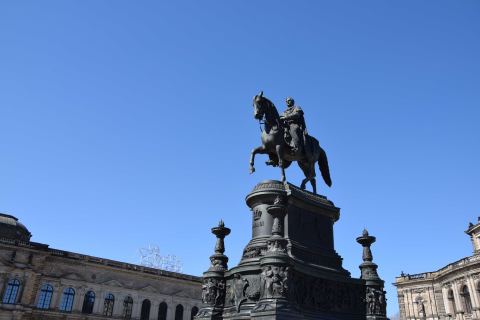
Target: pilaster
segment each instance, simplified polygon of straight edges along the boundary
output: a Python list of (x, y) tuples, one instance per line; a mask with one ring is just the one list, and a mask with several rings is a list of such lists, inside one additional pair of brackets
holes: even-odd
[(85, 290), (80, 288), (81, 287), (74, 287), (75, 293), (72, 309), (72, 311), (77, 312), (81, 312), (83, 302), (85, 293)]
[(99, 289), (99, 290), (95, 292), (95, 299), (93, 309), (93, 314), (99, 314), (99, 315), (103, 313), (103, 308), (105, 296), (105, 292), (103, 289)]
[(443, 286), (442, 289), (442, 293), (443, 301), (445, 309), (446, 314), (449, 315), (453, 315), (453, 310), (451, 310), (451, 307), (450, 302), (448, 298), (448, 288), (445, 286)]
[(464, 308), (463, 304), (463, 300), (458, 289), (458, 284), (456, 283), (455, 282), (452, 286), (452, 288), (454, 295), (456, 309), (457, 313), (463, 314), (460, 320), (464, 319), (463, 318)]
[(139, 318), (140, 318), (141, 304), (141, 302), (138, 296), (134, 298), (132, 310), (132, 318), (136, 319)]
[(160, 302), (159, 300), (155, 300), (151, 299), (150, 317), (148, 318), (151, 320), (157, 320), (158, 318), (159, 306)]
[(113, 293), (115, 298), (115, 300), (113, 310), (113, 315), (114, 317), (118, 317), (122, 316), (123, 310), (123, 304), (125, 297), (116, 292), (117, 293)]

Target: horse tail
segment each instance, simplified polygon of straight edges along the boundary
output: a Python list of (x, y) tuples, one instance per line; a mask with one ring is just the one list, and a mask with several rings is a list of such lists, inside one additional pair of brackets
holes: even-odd
[(327, 184), (330, 188), (332, 184), (332, 180), (331, 180), (329, 168), (328, 161), (325, 151), (320, 147), (319, 148), (319, 152), (318, 163), (321, 174), (326, 184)]

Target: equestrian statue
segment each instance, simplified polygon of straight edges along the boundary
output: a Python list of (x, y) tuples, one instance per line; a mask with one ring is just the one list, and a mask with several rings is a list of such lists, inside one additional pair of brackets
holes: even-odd
[(261, 92), (253, 98), (254, 116), (261, 124), (263, 120), (264, 127), (261, 135), (262, 145), (252, 150), (250, 161), (250, 174), (255, 171), (254, 164), (255, 154), (268, 154), (269, 159), (265, 164), (281, 168), (281, 178), (282, 182), (286, 182), (285, 170), (293, 161), (297, 161), (305, 176), (301, 184), (301, 188), (305, 189), (307, 182), (310, 182), (314, 193), (316, 193), (316, 182), (315, 163), (318, 163), (323, 178), (325, 182), (329, 187), (332, 185), (326, 153), (320, 146), (318, 140), (308, 134), (302, 109), (296, 105), (293, 99), (289, 97), (286, 99), (287, 109), (280, 116), (274, 104), (269, 100), (263, 96), (263, 92)]

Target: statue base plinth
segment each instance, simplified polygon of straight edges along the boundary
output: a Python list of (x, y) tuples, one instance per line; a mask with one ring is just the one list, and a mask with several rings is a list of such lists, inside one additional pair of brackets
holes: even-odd
[[(246, 202), (252, 212), (252, 237), (244, 250), (241, 260), (237, 266), (225, 271), (225, 298), (222, 302), (222, 310), (221, 319), (230, 320), (250, 319), (261, 320), (313, 319), (318, 320), (386, 320), (386, 317), (367, 315), (366, 296), (368, 287), (367, 280), (352, 278), (349, 272), (342, 267), (342, 259), (334, 249), (333, 225), (339, 218), (341, 210), (325, 197), (301, 189), (291, 184), (274, 181), (266, 181), (258, 184), (246, 198)], [(374, 283), (381, 286), (370, 292), (376, 298), (383, 288), (383, 282), (379, 279)], [(384, 310), (385, 306), (376, 305), (374, 310)], [(208, 319), (201, 316), (195, 319)]]
[(293, 308), (287, 300), (283, 299), (265, 299), (256, 304), (256, 305), (251, 312), (251, 319), (260, 320), (270, 320), (274, 319), (278, 320), (301, 319), (305, 319), (303, 315)]

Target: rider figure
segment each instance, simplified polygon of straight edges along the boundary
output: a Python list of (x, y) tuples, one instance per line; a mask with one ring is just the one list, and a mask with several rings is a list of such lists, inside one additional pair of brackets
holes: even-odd
[(287, 108), (280, 117), (284, 123), (286, 128), (285, 133), (286, 142), (290, 145), (292, 156), (300, 149), (305, 153), (305, 141), (307, 133), (306, 128), (304, 117), (304, 114), (301, 108), (295, 105), (294, 99), (288, 96), (286, 99)]

